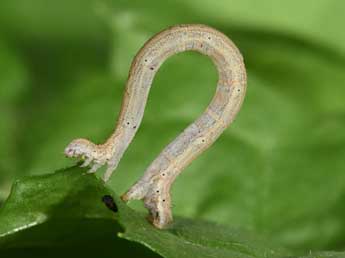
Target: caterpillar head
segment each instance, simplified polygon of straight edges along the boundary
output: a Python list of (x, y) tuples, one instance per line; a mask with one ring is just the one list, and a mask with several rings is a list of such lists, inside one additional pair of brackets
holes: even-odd
[(66, 147), (64, 152), (66, 156), (66, 157), (75, 158), (82, 158), (93, 157), (95, 154), (97, 147), (95, 144), (85, 139), (77, 139), (75, 140), (74, 140)]

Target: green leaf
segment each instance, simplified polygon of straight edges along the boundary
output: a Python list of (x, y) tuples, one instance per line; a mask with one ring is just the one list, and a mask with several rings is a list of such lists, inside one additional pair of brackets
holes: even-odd
[[(123, 251), (128, 253), (131, 248), (129, 243), (114, 238), (118, 231), (118, 237), (139, 243), (164, 257), (274, 257), (285, 253), (280, 248), (273, 248), (271, 243), (255, 238), (251, 233), (207, 222), (178, 218), (171, 227), (166, 230), (160, 230), (153, 227), (146, 219), (144, 214), (135, 211), (130, 208), (114, 193), (104, 186), (102, 182), (91, 175), (84, 175), (85, 171), (75, 167), (51, 174), (24, 178), (16, 182), (8, 199), (0, 211), (0, 252), (17, 253), (21, 250), (37, 248), (50, 249), (59, 248), (66, 249), (73, 246), (81, 246), (88, 242), (92, 242), (95, 249), (109, 248), (108, 252), (112, 252), (117, 249), (117, 254)], [(104, 195), (112, 195), (119, 211), (114, 213), (106, 208), (101, 200)], [(80, 252), (85, 255), (90, 251), (86, 245)], [(86, 257), (92, 257), (89, 253)]]

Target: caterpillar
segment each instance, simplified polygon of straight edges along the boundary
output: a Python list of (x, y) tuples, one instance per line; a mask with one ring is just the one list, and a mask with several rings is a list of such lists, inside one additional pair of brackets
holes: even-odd
[(143, 200), (146, 207), (149, 211), (149, 219), (156, 228), (164, 228), (172, 222), (171, 202), (170, 189), (177, 176), (199, 155), (209, 147), (232, 122), (240, 109), (246, 92), (246, 72), (242, 55), (233, 42), (224, 34), (208, 26), (191, 24), (173, 26), (157, 34), (145, 43), (132, 62), (116, 127), (112, 135), (102, 144), (97, 145), (86, 139), (75, 139), (65, 149), (66, 157), (83, 158), (82, 168), (91, 165), (89, 173), (93, 173), (106, 163), (107, 169), (103, 177), (104, 182), (108, 181), (138, 129), (142, 120), (150, 88), (155, 75), (166, 59), (175, 54), (186, 51), (196, 51), (211, 58), (219, 74), (215, 95), (202, 115), (191, 124), (174, 140), (167, 146), (163, 150), (147, 169), (144, 174), (121, 198), (125, 201), (136, 199)]

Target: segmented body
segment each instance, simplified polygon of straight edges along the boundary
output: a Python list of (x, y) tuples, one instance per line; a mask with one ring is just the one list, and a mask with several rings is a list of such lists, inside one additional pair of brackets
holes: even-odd
[[(66, 149), (66, 155), (75, 156), (86, 155), (87, 163), (94, 162), (92, 173), (101, 165), (108, 163), (108, 168), (104, 177), (105, 182), (109, 179), (119, 162), (123, 154), (132, 140), (141, 122), (151, 85), (154, 77), (159, 68), (167, 58), (177, 53), (187, 51), (196, 51), (208, 56), (212, 59), (217, 69), (219, 76), (215, 95), (203, 114), (183, 131), (177, 138), (166, 147), (147, 169), (142, 178), (129, 189), (122, 197), (125, 201), (133, 199), (143, 199), (146, 207), (150, 210), (150, 219), (156, 227), (161, 228), (172, 222), (170, 190), (172, 184), (181, 171), (187, 166), (202, 152), (211, 145), (234, 119), (240, 108), (244, 98), (246, 89), (246, 73), (242, 57), (238, 49), (230, 39), (219, 31), (204, 25), (178, 25), (161, 32), (149, 40), (139, 52), (133, 61), (129, 74), (120, 114), (115, 131), (103, 145), (96, 145), (86, 140), (77, 140), (71, 143)], [(86, 153), (94, 153), (92, 157)]]

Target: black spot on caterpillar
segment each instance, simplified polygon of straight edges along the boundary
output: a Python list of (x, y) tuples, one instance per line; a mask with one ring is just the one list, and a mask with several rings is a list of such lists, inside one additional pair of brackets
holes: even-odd
[(113, 211), (116, 212), (118, 211), (118, 208), (115, 202), (114, 203), (114, 199), (109, 195), (106, 195), (102, 197), (102, 200), (103, 202), (107, 207), (108, 208)]

